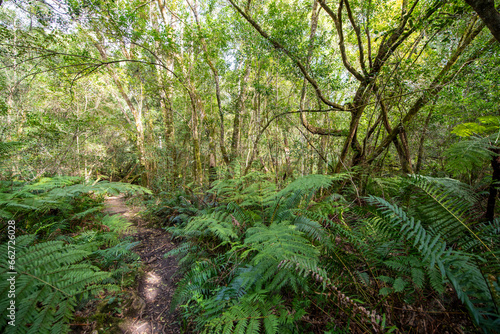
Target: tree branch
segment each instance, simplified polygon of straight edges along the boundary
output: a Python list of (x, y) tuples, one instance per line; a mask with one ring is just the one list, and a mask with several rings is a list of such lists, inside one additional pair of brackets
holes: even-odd
[(300, 70), (309, 83), (313, 86), (316, 93), (321, 100), (326, 104), (336, 110), (345, 111), (344, 106), (332, 102), (325, 97), (319, 87), (319, 84), (311, 77), (303, 64), (287, 49), (277, 41), (275, 40), (261, 28), (259, 24), (255, 21), (245, 12), (232, 0), (228, 0), (231, 4), (236, 10), (241, 15), (255, 28), (260, 35), (266, 39), (272, 44), (275, 49), (282, 50), (296, 65)]

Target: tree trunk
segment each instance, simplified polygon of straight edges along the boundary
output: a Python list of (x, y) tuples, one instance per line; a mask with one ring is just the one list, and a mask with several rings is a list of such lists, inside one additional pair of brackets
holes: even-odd
[(422, 166), (424, 151), (424, 144), (427, 133), (428, 125), (432, 116), (432, 110), (431, 110), (428, 115), (425, 121), (423, 131), (422, 129), (422, 134), (420, 139), (418, 151), (417, 162), (415, 170), (416, 175), (417, 173), (418, 175), (420, 171)]
[(195, 183), (200, 187), (203, 183), (203, 172), (201, 158), (201, 153), (199, 135), (199, 130), (198, 107), (199, 103), (198, 98), (195, 92), (190, 91), (189, 96), (191, 104), (192, 109), (191, 118), (192, 142), (194, 163), (193, 164), (193, 179)]
[(403, 160), (402, 162), (403, 172), (407, 174), (409, 173), (413, 173), (413, 168), (411, 160), (411, 155), (409, 146), (406, 132), (404, 128), (400, 130), (399, 136), (401, 143), (403, 155), (402, 156)]
[(491, 161), (491, 165), (493, 170), (492, 181), (489, 188), (489, 195), (488, 199), (486, 212), (485, 217), (487, 221), (493, 221), (494, 217), (495, 210), (496, 200), (498, 194), (498, 190), (497, 188), (500, 181), (500, 148), (494, 148), (490, 150), (494, 153)]
[[(117, 87), (120, 94), (132, 113), (136, 129), (136, 141), (139, 152), (139, 159), (142, 165), (146, 168), (145, 152), (144, 139), (144, 129), (142, 121), (142, 108), (136, 108), (133, 104), (131, 100), (122, 85), (121, 82), (113, 68), (109, 65), (107, 65), (110, 74)], [(103, 61), (107, 61), (107, 55), (105, 50), (100, 44), (96, 42), (95, 45), (99, 52)]]
[(283, 133), (284, 155), (285, 153), (285, 167), (284, 169), (283, 180), (286, 180), (286, 178), (292, 176), (293, 172), (293, 171), (290, 159), (290, 150), (287, 135), (287, 131), (286, 129)]
[(471, 6), (477, 13), (482, 20), (486, 25), (497, 41), (500, 42), (500, 14), (495, 7), (495, 3), (494, 0), (465, 0), (465, 2)]
[(317, 172), (319, 174), (323, 174), (325, 173), (324, 169), (325, 163), (324, 159), (327, 143), (328, 137), (324, 136), (322, 136), (320, 140), (320, 154), (318, 158), (317, 169), (318, 169)]
[[(454, 72), (451, 70), (465, 50), (483, 29), (484, 25), (481, 24), (475, 28), (471, 29), (463, 36), (460, 44), (454, 51), (446, 64), (436, 76), (429, 86), (425, 93), (418, 98), (409, 109), (407, 113), (400, 123), (384, 138), (379, 146), (366, 161), (370, 163), (382, 153), (383, 153), (389, 144), (397, 137), (403, 126), (409, 124), (413, 117), (445, 87), (458, 72)], [(471, 63), (483, 52), (484, 48), (471, 55), (464, 63), (464, 66)], [(475, 21), (471, 22), (471, 27), (474, 27)]]
[(234, 161), (239, 155), (240, 139), (241, 120), (241, 116), (245, 109), (245, 103), (247, 88), (247, 83), (249, 78), (250, 72), (250, 67), (248, 61), (245, 65), (245, 73), (243, 77), (240, 81), (240, 91), (237, 102), (233, 123), (233, 133), (232, 137), (231, 150), (230, 161)]
[(209, 187), (212, 187), (213, 181), (214, 183), (217, 179), (216, 160), (216, 147), (214, 139), (213, 140), (214, 131), (215, 130), (211, 129), (209, 131), (208, 129), (209, 141), (209, 167), (208, 169)]

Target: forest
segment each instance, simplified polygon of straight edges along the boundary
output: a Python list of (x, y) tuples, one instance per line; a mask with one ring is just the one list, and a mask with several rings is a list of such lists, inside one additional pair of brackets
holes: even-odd
[[(0, 0), (0, 333), (240, 333), (244, 334), (443, 333), (500, 333), (500, 225), (498, 197), (500, 179), (500, 0)], [(165, 286), (152, 296), (142, 295), (149, 283)]]

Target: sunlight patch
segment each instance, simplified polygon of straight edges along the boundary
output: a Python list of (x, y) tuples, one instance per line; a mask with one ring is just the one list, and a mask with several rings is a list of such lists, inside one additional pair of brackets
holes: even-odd
[(148, 272), (147, 274), (146, 281), (146, 285), (144, 290), (145, 298), (146, 300), (151, 301), (155, 300), (155, 299), (159, 292), (158, 284), (161, 282), (161, 277), (155, 273), (153, 272)]

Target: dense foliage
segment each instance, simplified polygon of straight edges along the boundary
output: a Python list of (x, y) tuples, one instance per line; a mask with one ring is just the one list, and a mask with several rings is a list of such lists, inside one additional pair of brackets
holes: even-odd
[[(343, 328), (349, 332), (366, 331), (380, 332), (396, 328), (404, 332), (423, 329), (442, 332), (459, 330), (457, 326), (472, 326), (460, 320), (466, 309), (471, 321), (484, 331), (494, 333), (500, 322), (497, 308), (499, 287), (497, 279), (500, 267), (498, 259), (499, 221), (483, 223), (475, 219), (476, 197), (467, 185), (451, 179), (436, 179), (417, 176), (393, 180), (390, 185), (384, 185), (383, 190), (394, 195), (395, 203), (373, 195), (364, 199), (366, 203), (361, 210), (350, 205), (343, 196), (333, 192), (326, 196), (318, 196), (321, 189), (339, 187), (331, 184), (347, 180), (349, 174), (335, 176), (313, 175), (298, 179), (276, 194), (261, 184), (242, 194), (233, 180), (220, 182), (215, 188), (215, 193), (231, 193), (233, 198), (222, 196), (216, 199), (225, 202), (216, 207), (200, 210), (193, 218), (170, 227), (174, 237), (181, 237), (184, 243), (172, 254), (178, 254), (185, 272), (177, 290), (175, 302), (182, 309), (187, 323), (200, 332), (255, 333), (300, 333)], [(460, 317), (445, 315), (452, 312), (462, 313)]]
[[(0, 274), (3, 278), (0, 284), (0, 291), (2, 295), (0, 328), (7, 333), (65, 333), (69, 331), (69, 324), (74, 317), (75, 307), (84, 307), (89, 300), (104, 292), (109, 296), (123, 284), (123, 275), (133, 274), (134, 279), (138, 268), (137, 255), (129, 250), (137, 244), (122, 234), (131, 224), (119, 216), (108, 216), (101, 213), (103, 208), (102, 203), (105, 194), (134, 193), (150, 193), (147, 189), (135, 185), (105, 182), (97, 182), (85, 185), (79, 177), (56, 177), (41, 179), (35, 183), (17, 182), (2, 182), (0, 190), (0, 216), (5, 224), (1, 226), (2, 235), (0, 249), (4, 255), (0, 263)], [(11, 300), (17, 301), (14, 307), (15, 312), (11, 312)], [(10, 225), (15, 227), (14, 233), (8, 233)], [(8, 314), (14, 314), (14, 318), (9, 318)], [(15, 326), (8, 325), (12, 320)], [(7, 236), (16, 235), (14, 239)]]
[[(121, 299), (116, 287), (128, 275), (133, 281), (140, 265), (131, 249), (137, 244), (123, 234), (131, 222), (102, 214), (104, 196), (120, 193), (138, 194), (148, 206), (144, 219), (168, 230), (180, 244), (174, 252), (181, 267), (174, 303), (181, 314), (185, 330), (205, 333), (480, 332), (499, 333), (500, 273), (498, 187), (500, 183), (500, 17), (498, 0), (277, 0), (255, 1), (231, 0), (116, 1), (104, 0), (0, 0), (0, 252), (8, 252), (9, 221), (16, 221), (19, 301), (17, 305), (21, 333), (66, 332), (74, 313), (97, 299)], [(1, 331), (6, 325), (7, 262), (0, 258)]]

